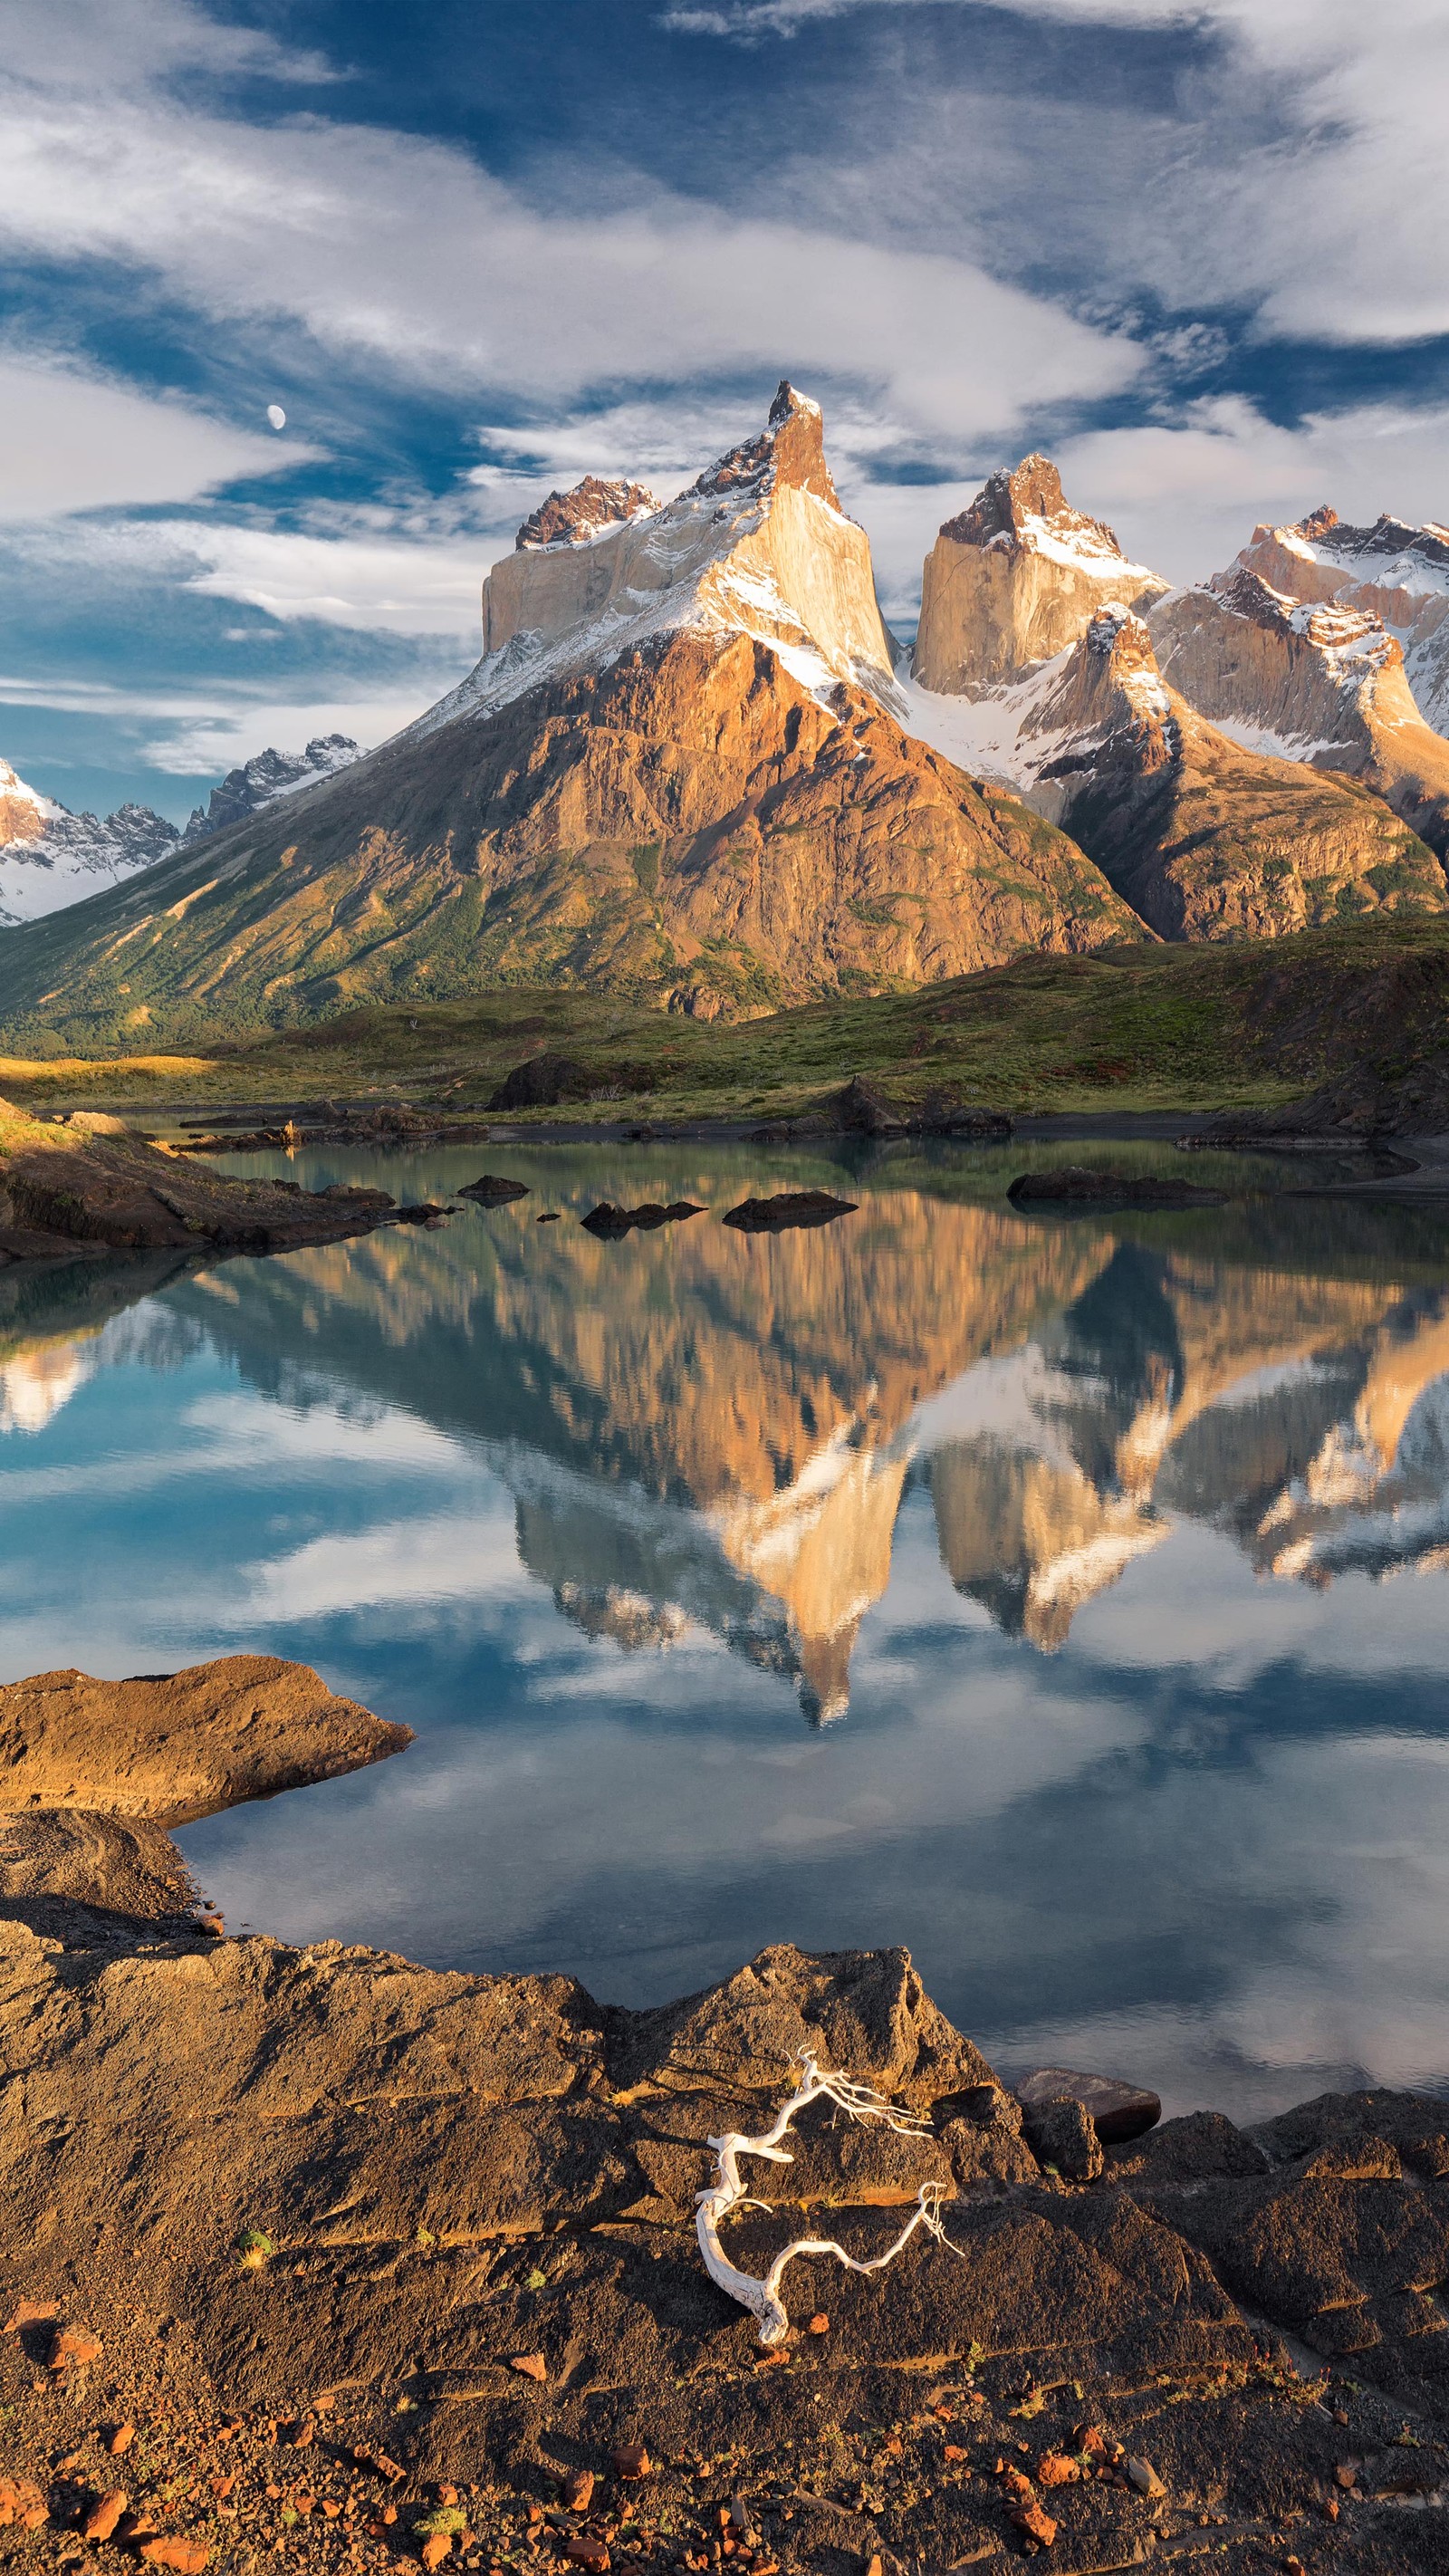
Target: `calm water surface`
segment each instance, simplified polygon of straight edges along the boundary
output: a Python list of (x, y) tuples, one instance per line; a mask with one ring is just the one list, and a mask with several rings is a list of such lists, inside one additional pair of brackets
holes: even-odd
[[(1003, 1185), (1032, 1155), (893, 1149), (847, 1166), (723, 1147), (503, 1148), (436, 1155), (299, 1155), (292, 1178), (376, 1177), (401, 1197), (442, 1196), (486, 1167), (529, 1181), (529, 1199), (423, 1231), (189, 1272), (159, 1255), (0, 1283), (0, 1489), (5, 1507), (0, 1662), (7, 1678), (72, 1661), (114, 1675), (251, 1649), (299, 1657), (419, 1739), (390, 1764), (188, 1828), (185, 1849), (229, 1920), (296, 1939), (337, 1935), (472, 1969), (572, 1969), (603, 1999), (651, 2001), (707, 1983), (774, 1938), (816, 1947), (907, 1941), (937, 1998), (1003, 2067), (1044, 2059), (1119, 2069), (1157, 2085), (1173, 2108), (1211, 2101), (1245, 2115), (1351, 2079), (1449, 2085), (1449, 1222), (1419, 1209), (1307, 1199), (1068, 1224), (1013, 1215)], [(745, 1240), (716, 1222), (747, 1191), (811, 1181), (845, 1189), (861, 1212), (819, 1231)], [(665, 1233), (598, 1244), (576, 1222), (594, 1200), (682, 1196), (709, 1212)]]

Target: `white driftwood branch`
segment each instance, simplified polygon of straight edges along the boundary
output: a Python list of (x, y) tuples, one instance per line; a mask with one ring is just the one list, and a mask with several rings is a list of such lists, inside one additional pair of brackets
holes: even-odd
[(749, 2200), (737, 2166), (740, 2155), (754, 2155), (776, 2163), (794, 2160), (781, 2143), (796, 2115), (816, 2099), (828, 2098), (855, 2120), (877, 2120), (898, 2135), (927, 2139), (932, 2133), (929, 2124), (889, 2103), (871, 2089), (837, 2072), (821, 2071), (812, 2055), (803, 2055), (803, 2082), (781, 2107), (770, 2129), (756, 2138), (733, 2132), (706, 2140), (716, 2154), (718, 2179), (712, 2187), (697, 2194), (697, 2235), (705, 2266), (717, 2285), (760, 2320), (760, 2343), (768, 2348), (779, 2344), (788, 2332), (789, 2317), (778, 2290), (786, 2266), (797, 2256), (832, 2256), (853, 2272), (870, 2273), (893, 2262), (920, 2225), (950, 2252), (960, 2255), (947, 2236), (939, 2213), (943, 2184), (929, 2180), (920, 2186), (916, 2210), (889, 2248), (869, 2260), (854, 2259), (837, 2241), (805, 2237), (794, 2240), (777, 2255), (763, 2279), (748, 2275), (730, 2262), (719, 2239), (719, 2224), (734, 2208), (763, 2205)]

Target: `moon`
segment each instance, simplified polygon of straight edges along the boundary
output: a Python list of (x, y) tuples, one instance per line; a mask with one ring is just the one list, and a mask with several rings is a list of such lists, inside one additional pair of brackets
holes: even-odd
[(286, 413), (279, 404), (273, 403), (267, 407), (266, 416), (274, 432), (281, 432), (286, 426)]

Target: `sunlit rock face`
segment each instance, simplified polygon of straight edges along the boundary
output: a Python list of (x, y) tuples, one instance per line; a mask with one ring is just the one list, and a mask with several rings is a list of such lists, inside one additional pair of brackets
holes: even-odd
[(863, 529), (842, 512), (824, 453), (820, 408), (782, 382), (762, 435), (729, 452), (674, 501), (660, 505), (638, 485), (605, 485), (590, 476), (570, 494), (556, 495), (520, 529), (515, 551), (492, 569), (483, 587), (483, 661), (464, 688), (470, 706), (499, 706), (555, 671), (603, 664), (651, 635), (682, 630), (751, 634), (780, 651), (811, 687), (841, 679), (890, 696), (894, 648), (876, 599), (869, 543)]
[(1347, 525), (1326, 505), (1294, 525), (1259, 525), (1236, 560), (1286, 597), (1305, 604), (1330, 603), (1375, 617), (1403, 647), (1407, 679), (1420, 715), (1441, 733), (1449, 728), (1449, 529), (1432, 521), (1417, 527), (1385, 512), (1370, 526)]
[(1353, 605), (1303, 603), (1275, 589), (1255, 568), (1242, 561), (1203, 588), (1175, 591), (1156, 604), (1147, 620), (1164, 679), (1194, 707), (1245, 748), (1359, 778), (1442, 857), (1449, 840), (1449, 742), (1424, 722), (1409, 686), (1402, 645), (1377, 616)]
[(1033, 702), (1024, 712), (1015, 757), (1034, 804), (1069, 831), (1143, 920), (1166, 939), (1236, 939), (1268, 936), (1382, 910), (1443, 911), (1449, 903), (1443, 871), (1428, 847), (1380, 799), (1352, 778), (1249, 750), (1210, 723), (1163, 679), (1148, 623), (1123, 607), (1101, 609), (1078, 644), (1043, 672)]
[(973, 696), (1019, 678), (1075, 641), (1107, 601), (1143, 608), (1168, 587), (1159, 577), (1126, 557), (1110, 527), (1067, 504), (1056, 466), (1034, 453), (1013, 470), (993, 473), (967, 510), (943, 525), (924, 567), (921, 617), (913, 660), (913, 675), (927, 691)]

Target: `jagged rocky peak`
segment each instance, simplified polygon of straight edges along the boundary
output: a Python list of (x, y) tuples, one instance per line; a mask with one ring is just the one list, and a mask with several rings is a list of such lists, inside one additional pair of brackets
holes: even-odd
[(1034, 453), (1016, 467), (993, 472), (967, 509), (943, 525), (924, 567), (921, 617), (913, 664), (914, 678), (932, 692), (974, 696), (1011, 684), (1080, 639), (1107, 597), (1134, 609), (1145, 607), (1169, 585), (1125, 555), (1111, 526), (1072, 507), (1065, 498), (1058, 469), (1045, 457)]
[(787, 488), (811, 493), (839, 512), (840, 504), (824, 453), (823, 415), (820, 406), (798, 392), (787, 379), (782, 379), (770, 408), (764, 433), (734, 448), (697, 479), (695, 490), (702, 494)]
[(1074, 509), (1066, 502), (1058, 469), (1046, 456), (1033, 452), (1015, 468), (993, 471), (968, 509), (944, 524), (941, 533), (962, 544), (1035, 546), (1053, 538), (1076, 554), (1106, 556), (1115, 566), (1126, 560), (1114, 531), (1106, 523)]
[[(1084, 771), (1084, 749), (1117, 729), (1154, 733), (1164, 738), (1153, 760), (1168, 757), (1171, 747), (1166, 731), (1172, 723), (1173, 703), (1160, 673), (1148, 623), (1122, 602), (1100, 605), (1079, 641), (1054, 670), (1051, 684), (1027, 713), (1022, 729), (1022, 749), (1029, 762), (1036, 744), (1047, 761), (1037, 772), (1038, 781), (1049, 780), (1058, 767), (1069, 791), (1059, 798), (1038, 791), (1033, 800), (1056, 821), (1069, 803)], [(1050, 754), (1062, 745), (1062, 758), (1054, 761)]]
[[(1150, 623), (1115, 601), (1100, 608), (1078, 645), (1042, 674), (1018, 737), (1018, 755), (1036, 808), (1068, 830), (1149, 928), (1170, 939), (1229, 939), (1269, 936), (1382, 909), (1442, 912), (1446, 907), (1445, 875), (1423, 840), (1360, 781), (1273, 755), (1207, 721), (1159, 670)], [(1267, 632), (1214, 603), (1219, 616), (1249, 640)]]
[(590, 473), (567, 493), (556, 490), (521, 524), (515, 539), (515, 551), (542, 550), (558, 545), (577, 545), (590, 542), (604, 530), (654, 512), (660, 507), (658, 500), (643, 484), (621, 480), (604, 480)]
[(129, 801), (102, 820), (88, 811), (78, 815), (30, 787), (5, 760), (0, 760), (0, 924), (11, 926), (42, 917), (117, 882), (167, 855), (180, 841), (176, 826), (149, 808)]
[(1441, 733), (1449, 733), (1449, 526), (1430, 520), (1418, 525), (1385, 511), (1369, 526), (1345, 523), (1330, 505), (1322, 505), (1294, 524), (1258, 525), (1236, 563), (1260, 574), (1276, 591), (1299, 603), (1337, 604), (1376, 616), (1403, 648), (1406, 677), (1420, 717)]
[(188, 844), (247, 819), (277, 799), (322, 780), (351, 765), (361, 756), (359, 745), (352, 738), (336, 733), (311, 739), (300, 754), (285, 754), (271, 746), (230, 772), (211, 793), (207, 807), (194, 809), (182, 837)]
[[(1245, 748), (1359, 777), (1441, 855), (1449, 844), (1449, 744), (1423, 720), (1409, 685), (1402, 646), (1377, 613), (1340, 596), (1299, 600), (1274, 586), (1261, 570), (1241, 557), (1203, 588), (1173, 592), (1155, 606), (1149, 619), (1164, 674), (1192, 706)], [(1320, 530), (1337, 525), (1331, 510), (1312, 514)]]
[[(426, 730), (461, 717), (493, 712), (545, 681), (606, 667), (644, 644), (686, 629), (752, 636), (773, 648), (813, 692), (825, 692), (842, 680), (867, 687), (887, 704), (894, 703), (893, 644), (880, 615), (866, 533), (842, 511), (825, 458), (821, 409), (785, 380), (778, 388), (762, 431), (730, 449), (673, 500), (645, 508), (618, 506), (614, 517), (584, 523), (593, 505), (582, 505), (579, 533), (519, 544), (490, 570), (482, 590), (483, 659), (464, 686), (423, 721)], [(641, 486), (595, 484), (594, 491), (637, 495)]]

